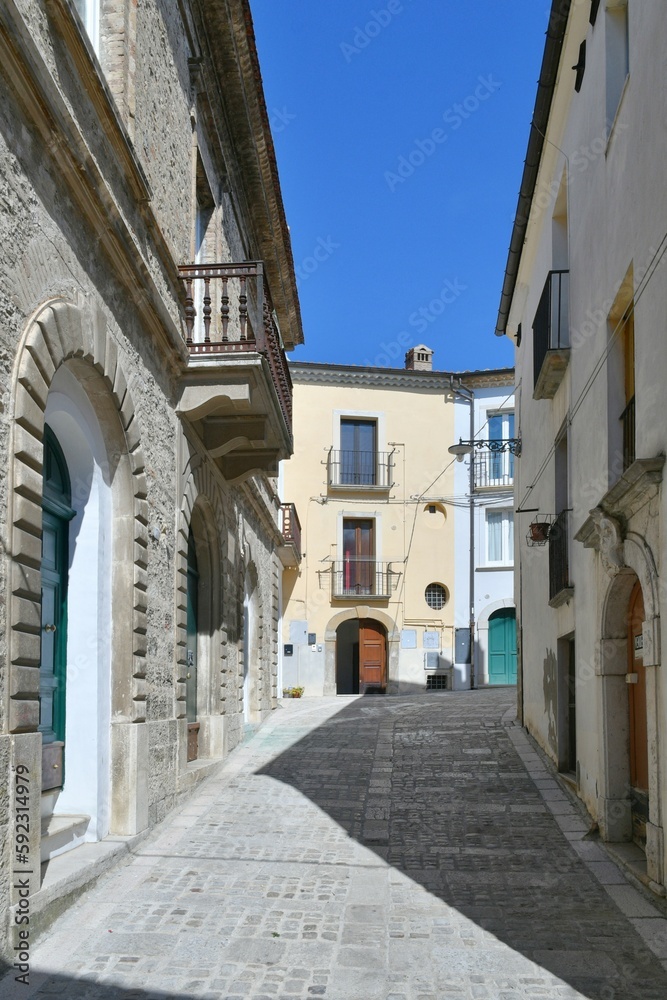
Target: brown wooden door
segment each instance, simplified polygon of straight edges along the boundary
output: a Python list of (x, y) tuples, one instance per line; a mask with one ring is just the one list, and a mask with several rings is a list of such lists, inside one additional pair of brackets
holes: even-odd
[(637, 581), (631, 595), (629, 605), (628, 636), (628, 674), (637, 676), (636, 683), (628, 683), (630, 718), (630, 760), (631, 782), (633, 788), (648, 792), (648, 754), (646, 688), (646, 677), (643, 661), (642, 628), (645, 616), (643, 596), (640, 584)]
[(386, 689), (386, 634), (383, 626), (373, 620), (361, 619), (359, 625), (359, 692), (363, 693), (371, 689), (383, 691)]

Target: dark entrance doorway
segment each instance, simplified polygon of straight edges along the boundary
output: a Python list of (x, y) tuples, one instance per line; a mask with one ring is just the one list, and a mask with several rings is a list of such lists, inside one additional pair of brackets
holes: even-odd
[(649, 778), (646, 691), (646, 675), (643, 659), (643, 625), (645, 618), (644, 601), (640, 583), (637, 581), (630, 596), (628, 611), (628, 687), (630, 734), (630, 766), (633, 840), (645, 849), (649, 799), (648, 792)]
[(197, 656), (198, 634), (198, 605), (199, 575), (194, 536), (190, 530), (188, 541), (187, 576), (187, 631), (186, 654), (187, 660), (186, 683), (186, 710), (188, 730), (187, 758), (188, 762), (196, 760), (198, 756), (199, 728), (197, 705)]
[(336, 633), (336, 686), (337, 694), (355, 694), (375, 691), (383, 693), (386, 689), (387, 679), (387, 648), (386, 629), (378, 622), (371, 619), (351, 619), (340, 624)]

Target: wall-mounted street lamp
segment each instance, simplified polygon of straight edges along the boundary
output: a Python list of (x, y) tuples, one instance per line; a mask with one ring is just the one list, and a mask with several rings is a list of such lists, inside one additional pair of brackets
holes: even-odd
[(460, 439), (458, 443), (453, 445), (448, 448), (448, 452), (456, 457), (459, 462), (467, 455), (473, 454), (474, 450), (487, 450), (494, 453), (509, 452), (514, 455), (519, 456), (521, 453), (521, 440), (517, 438), (510, 438), (506, 439), (466, 440)]

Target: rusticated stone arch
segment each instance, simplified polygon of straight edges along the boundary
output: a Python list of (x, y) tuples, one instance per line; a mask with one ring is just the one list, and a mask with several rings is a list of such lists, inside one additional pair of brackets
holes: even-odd
[(114, 683), (114, 716), (118, 721), (143, 722), (146, 716), (147, 505), (144, 460), (135, 408), (127, 384), (122, 356), (101, 312), (61, 298), (48, 301), (32, 316), (17, 352), (13, 384), (11, 436), (8, 475), (8, 532), (10, 559), (8, 606), (9, 659), (8, 694), (9, 698), (8, 727), (12, 733), (36, 732), (39, 722), (39, 684), (41, 609), (42, 476), (44, 416), (50, 386), (56, 371), (64, 363), (70, 363), (78, 378), (89, 363), (103, 380), (117, 411), (131, 471), (133, 531), (132, 664), (116, 664), (116, 668), (129, 674), (121, 685)]

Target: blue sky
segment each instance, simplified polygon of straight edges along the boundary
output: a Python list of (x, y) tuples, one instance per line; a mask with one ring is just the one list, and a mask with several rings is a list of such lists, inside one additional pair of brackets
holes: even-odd
[(297, 272), (306, 343), (291, 354), (291, 359), (340, 363), (402, 366), (405, 350), (421, 342), (435, 349), (434, 366), (439, 369), (458, 370), (512, 365), (511, 343), (493, 334), (550, 8), (548, 0), (388, 0), (250, 0)]

